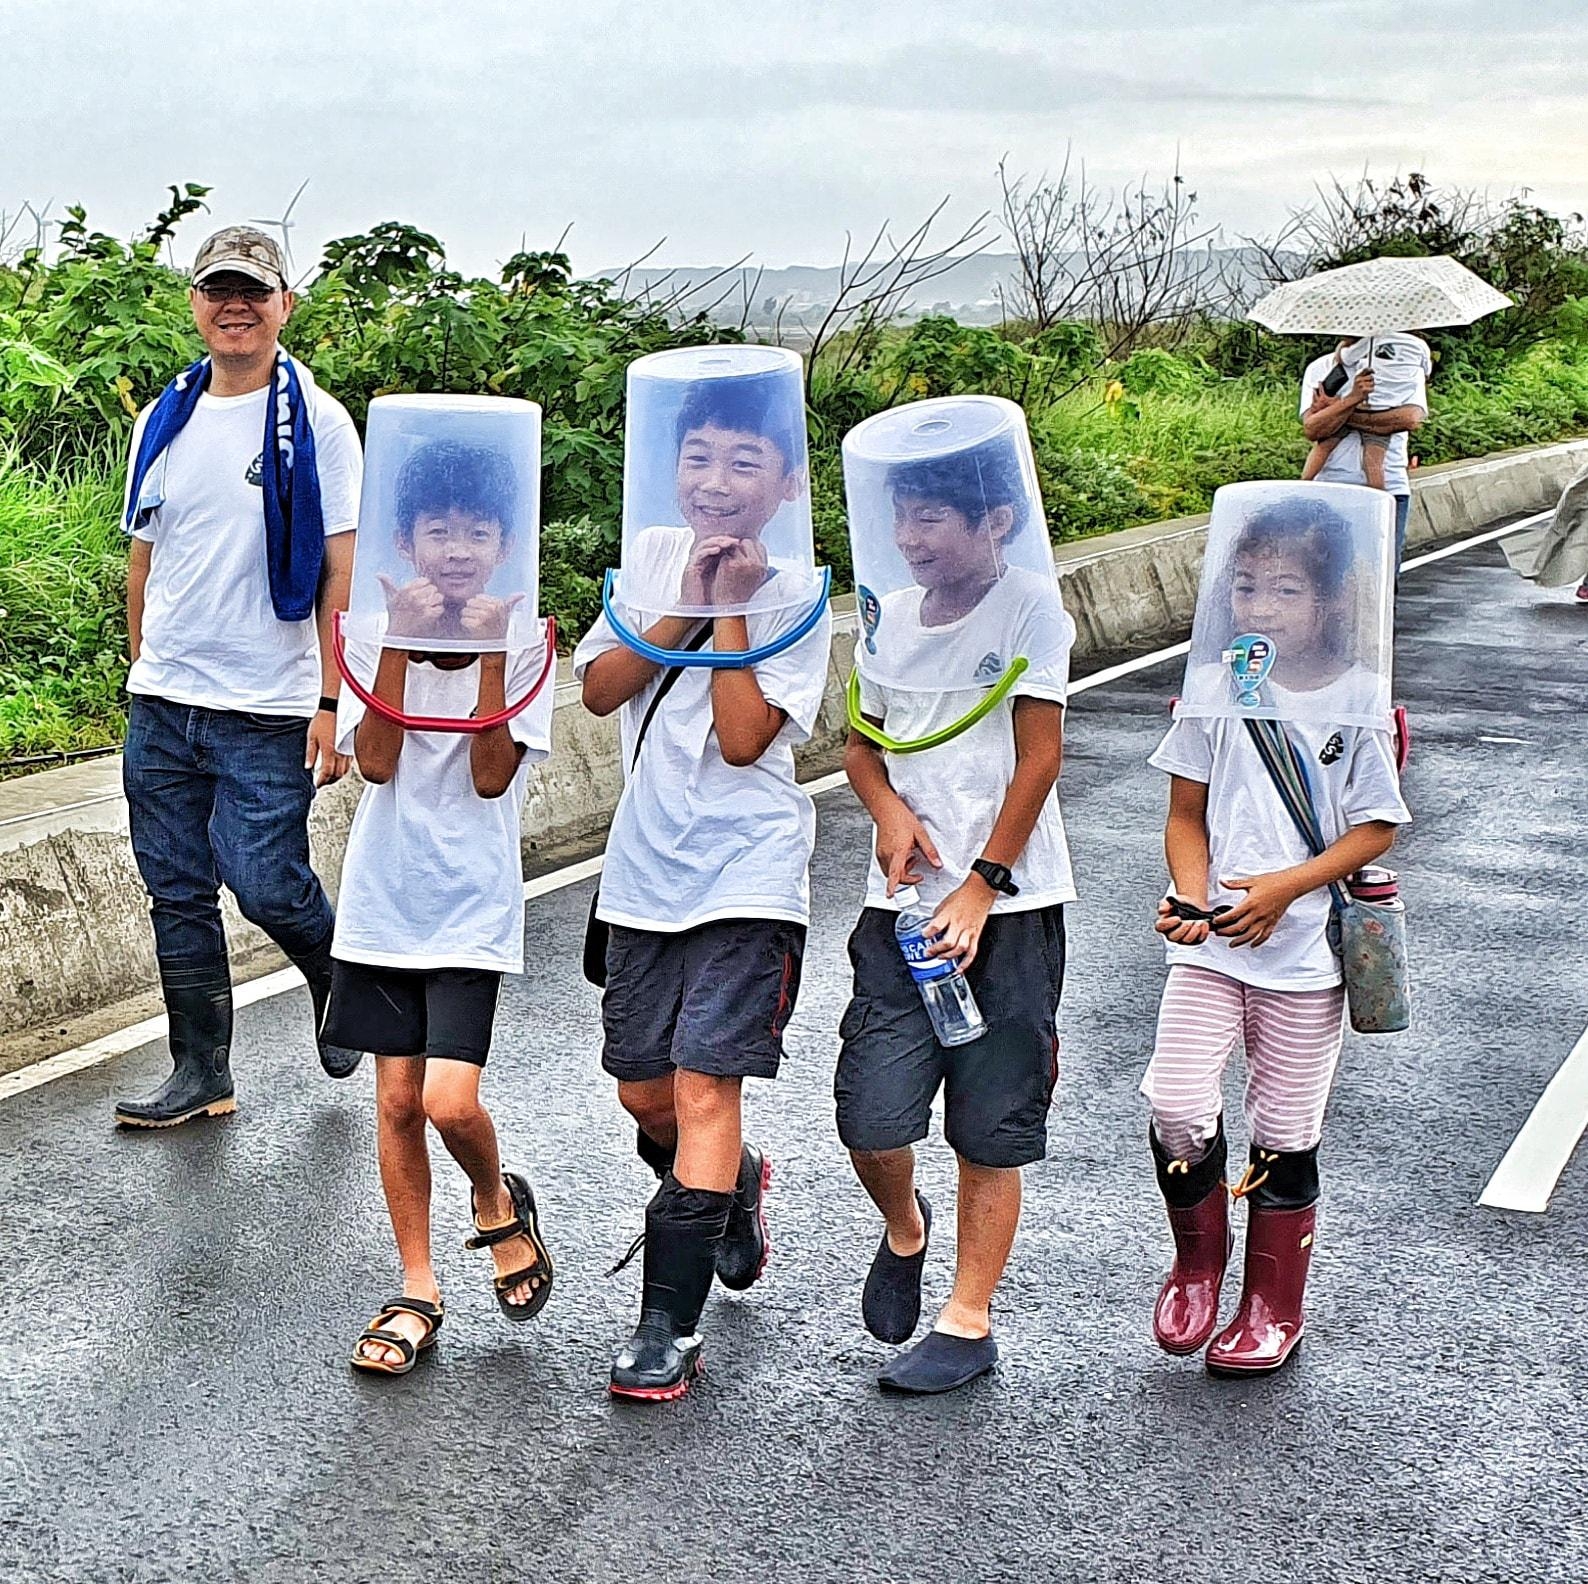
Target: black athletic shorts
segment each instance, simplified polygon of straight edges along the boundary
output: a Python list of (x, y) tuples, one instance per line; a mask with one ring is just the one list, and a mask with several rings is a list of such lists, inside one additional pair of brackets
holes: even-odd
[(1066, 962), (1063, 906), (1051, 907), (990, 915), (967, 977), (988, 1029), (980, 1039), (954, 1048), (941, 1046), (896, 942), (893, 912), (865, 907), (848, 943), (855, 989), (840, 1024), (841, 1046), (834, 1083), (839, 1137), (850, 1150), (882, 1151), (901, 1148), (927, 1137), (932, 1102), (940, 1086), (945, 1090), (945, 1136), (952, 1149), (974, 1165), (1015, 1168), (1042, 1159), (1046, 1153), (1047, 1117), (1058, 1074), (1057, 1014)]
[(408, 970), (333, 959), (331, 992), (321, 1035), (323, 1041), (381, 1056), (445, 1058), (485, 1066), (491, 1042), (501, 976), (499, 971), (455, 968)]
[(604, 1070), (622, 1081), (643, 1081), (666, 1076), (678, 1068), (724, 1077), (776, 1077), (781, 1060), (784, 1030), (798, 995), (806, 934), (804, 925), (754, 918), (717, 921), (679, 932), (661, 932), (611, 925), (606, 959), (608, 978), (602, 1002)]

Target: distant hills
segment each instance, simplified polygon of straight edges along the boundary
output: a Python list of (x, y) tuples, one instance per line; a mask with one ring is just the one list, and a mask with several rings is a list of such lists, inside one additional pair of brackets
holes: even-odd
[[(630, 293), (668, 301), (681, 316), (708, 309), (719, 322), (768, 329), (780, 320), (787, 331), (796, 332), (802, 324), (812, 330), (831, 307), (842, 283), (838, 266), (794, 266), (779, 268), (704, 266), (696, 267), (611, 269), (598, 272), (603, 279), (624, 280)], [(900, 299), (898, 317), (907, 320), (938, 313), (968, 324), (1000, 323), (1018, 296), (1019, 267), (1015, 254), (988, 252), (964, 258)], [(1201, 305), (1211, 312), (1228, 311), (1231, 301), (1250, 301), (1268, 285), (1258, 250), (1248, 247), (1192, 250), (1174, 261), (1174, 277), (1196, 286)], [(1066, 264), (1073, 270), (1079, 261), (1073, 257)]]

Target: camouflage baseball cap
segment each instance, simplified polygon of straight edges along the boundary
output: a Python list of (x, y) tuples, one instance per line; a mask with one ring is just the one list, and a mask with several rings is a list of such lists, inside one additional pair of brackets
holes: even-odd
[(287, 281), (286, 265), (281, 248), (271, 237), (249, 227), (232, 226), (215, 233), (202, 244), (195, 258), (192, 273), (192, 285), (197, 286), (216, 273), (233, 272), (247, 276), (269, 286), (285, 288)]

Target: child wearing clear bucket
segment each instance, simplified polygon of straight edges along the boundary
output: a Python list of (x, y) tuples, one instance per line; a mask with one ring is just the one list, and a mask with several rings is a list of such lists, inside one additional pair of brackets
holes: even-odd
[[(893, 540), (912, 581), (881, 596), (860, 589), (864, 636), (857, 658), (862, 716), (896, 740), (924, 738), (964, 717), (1020, 655), (1031, 663), (998, 706), (951, 740), (925, 751), (896, 754), (852, 730), (844, 759), (850, 783), (876, 823), (875, 853), (864, 906), (848, 945), (855, 978), (835, 1078), (838, 1129), (860, 1180), (886, 1222), (863, 1288), (862, 1317), (868, 1332), (887, 1343), (908, 1343), (918, 1325), (933, 1209), (916, 1184), (914, 1145), (927, 1137), (934, 1098), (944, 1095), (944, 1133), (957, 1159), (958, 1232), (953, 1290), (925, 1337), (885, 1365), (877, 1380), (884, 1391), (925, 1395), (958, 1389), (991, 1369), (998, 1358), (989, 1309), (1012, 1248), (1021, 1208), (1021, 1168), (1045, 1158), (1048, 1112), (1059, 1069), (1056, 1019), (1065, 966), (1064, 904), (1076, 898), (1056, 789), (1073, 627), (1055, 585), (1040, 504), (1013, 431), (950, 454), (894, 462), (883, 475)], [(987, 1027), (983, 1036), (951, 1047), (940, 1042), (894, 935), (900, 893), (916, 887), (936, 954), (965, 972)], [(858, 580), (863, 571), (864, 485), (850, 490), (850, 520)], [(846, 443), (846, 471), (863, 476)]]
[[(795, 780), (794, 748), (813, 731), (825, 691), (831, 628), (825, 610), (810, 632), (774, 656), (736, 669), (671, 668), (633, 649), (603, 616), (580, 643), (573, 660), (586, 707), (599, 716), (622, 710), (625, 787), (612, 822), (599, 895), (599, 919), (607, 925), (602, 1062), (637, 1129), (636, 1150), (661, 1183), (646, 1209), (640, 1319), (611, 1366), (610, 1393), (629, 1401), (662, 1402), (682, 1396), (703, 1368), (701, 1317), (714, 1276), (730, 1290), (746, 1290), (761, 1276), (769, 1253), (764, 1207), (771, 1163), (742, 1134), (743, 1081), (777, 1076), (785, 1029), (798, 995), (809, 911), (808, 865), (814, 841), (814, 806)], [(669, 491), (685, 526), (646, 525), (625, 550), (617, 604), (622, 619), (663, 651), (708, 639), (716, 652), (751, 652), (794, 630), (787, 612), (746, 610), (772, 580), (791, 576), (769, 553), (764, 536), (785, 505), (807, 512), (803, 392), (797, 361), (765, 378), (700, 378), (664, 427), (649, 428), (632, 369), (628, 446), (666, 456)], [(713, 363), (762, 349), (714, 350)]]
[[(1200, 713), (1178, 715), (1150, 762), (1171, 777), (1165, 846), (1172, 888), (1156, 911), (1169, 965), (1152, 1059), (1141, 1088), (1152, 1109), (1150, 1144), (1174, 1239), (1175, 1262), (1157, 1300), (1153, 1324), (1158, 1345), (1171, 1354), (1190, 1354), (1208, 1343), (1206, 1367), (1218, 1374), (1261, 1374), (1281, 1367), (1299, 1342), (1319, 1191), (1318, 1146), (1343, 1037), (1344, 986), (1329, 932), (1330, 885), (1380, 859), (1410, 816), (1402, 799), (1387, 720), (1388, 671), (1376, 693), (1366, 687), (1355, 640), (1371, 586), (1387, 583), (1388, 513), (1377, 524), (1372, 558), (1358, 553), (1345, 517), (1307, 489), (1360, 498), (1363, 490), (1300, 485), (1298, 494), (1261, 505), (1240, 524), (1225, 568), (1206, 573), (1201, 602), (1215, 608), (1224, 643), (1234, 634), (1262, 635), (1273, 667), (1256, 697), (1279, 718), (1305, 763), (1327, 850), (1315, 858), (1298, 832), (1240, 716), (1256, 689), (1231, 708), (1209, 704), (1212, 667), (1199, 663), (1197, 634), (1185, 687)], [(1221, 1079), (1236, 1044), (1244, 1045), (1250, 1162), (1233, 1189), (1227, 1189)], [(1220, 1289), (1232, 1244), (1230, 1195), (1248, 1205), (1244, 1285), (1237, 1313), (1217, 1336)]]
[[(405, 1375), (432, 1346), (444, 1317), (430, 1245), (431, 1166), (425, 1128), (432, 1125), (469, 1180), (475, 1231), (467, 1246), (491, 1250), (496, 1299), (507, 1320), (528, 1320), (549, 1298), (554, 1268), (539, 1228), (535, 1195), (523, 1175), (503, 1170), (494, 1122), (479, 1098), (502, 976), (523, 971), (523, 908), (520, 823), (528, 766), (549, 755), (553, 691), (547, 686), (521, 714), (484, 732), (408, 731), (344, 691), (338, 715), (338, 751), (354, 753), (366, 786), (352, 823), (343, 869), (326, 1029), (352, 1030), (375, 1057), (379, 1165), (402, 1271), (401, 1291), (382, 1305), (356, 1343), (350, 1362), (360, 1372)], [(408, 458), (397, 487), (396, 548), (420, 576), (404, 587), (382, 575), (392, 630), (408, 636), (502, 638), (519, 596), (491, 597), (483, 587), (512, 541), (517, 483), (511, 461), (499, 451), (434, 442)], [(349, 643), (349, 665), (383, 704), (412, 717), (463, 719), (498, 714), (530, 688), (544, 653), (426, 651)]]

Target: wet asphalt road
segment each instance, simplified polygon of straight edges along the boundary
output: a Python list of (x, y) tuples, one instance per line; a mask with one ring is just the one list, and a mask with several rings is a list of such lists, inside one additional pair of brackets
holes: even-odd
[[(775, 1159), (772, 1266), (760, 1286), (707, 1308), (708, 1378), (678, 1405), (636, 1409), (608, 1401), (605, 1370), (634, 1313), (639, 1268), (602, 1275), (639, 1226), (649, 1183), (598, 1063), (598, 1000), (576, 971), (589, 882), (530, 903), (528, 976), (507, 985), (487, 1087), (511, 1163), (534, 1177), (558, 1267), (557, 1292), (537, 1323), (511, 1328), (496, 1314), (485, 1255), (466, 1255), (467, 1191), (451, 1163), (438, 1166), (435, 1229), (449, 1318), (436, 1355), (403, 1382), (355, 1377), (345, 1360), (358, 1327), (396, 1282), (373, 1156), (370, 1075), (336, 1087), (318, 1073), (302, 990), (239, 1013), (237, 1116), (167, 1134), (118, 1136), (108, 1126), (111, 1097), (156, 1083), (165, 1063), (156, 1046), (0, 1103), (0, 1580), (559, 1580), (1170, 1580), (1583, 1579), (1588, 1150), (1571, 1164), (1545, 1217), (1477, 1209), (1481, 1186), (1588, 1019), (1582, 862), (1588, 811), (1584, 716), (1588, 615), (1511, 579), (1492, 545), (1407, 575), (1397, 689), (1417, 728), (1407, 793), (1418, 821), (1395, 857), (1412, 911), (1418, 1003), (1412, 1034), (1349, 1042), (1329, 1126), (1308, 1338), (1289, 1372), (1267, 1381), (1220, 1382), (1153, 1349), (1147, 1321), (1168, 1248), (1135, 1087), (1150, 1046), (1162, 957), (1145, 923), (1161, 886), (1162, 779), (1144, 766), (1179, 680), (1176, 660), (1076, 698), (1063, 789), (1082, 900), (1073, 910), (1061, 1080), (1050, 1160), (1028, 1174), (1027, 1216), (995, 1315), (1004, 1360), (995, 1376), (948, 1400), (885, 1400), (872, 1380), (887, 1351), (859, 1328), (859, 1286), (879, 1228), (833, 1137), (829, 1086), (845, 983), (842, 943), (860, 896), (868, 827), (846, 790), (823, 795), (808, 969), (782, 1080), (749, 1092), (749, 1128)], [(947, 1207), (952, 1159), (937, 1139), (922, 1152), (927, 1189)], [(928, 1309), (948, 1291), (948, 1217), (928, 1263)]]

